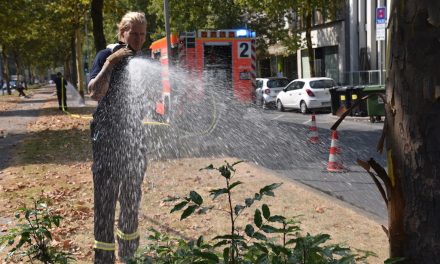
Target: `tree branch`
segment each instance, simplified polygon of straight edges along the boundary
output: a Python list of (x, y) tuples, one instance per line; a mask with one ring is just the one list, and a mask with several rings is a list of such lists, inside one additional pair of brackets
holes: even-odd
[[(388, 199), (387, 194), (381, 184), (378, 180), (377, 178), (378, 176), (371, 172), (368, 168), (368, 166), (365, 166), (365, 163), (367, 163), (363, 161), (358, 159), (357, 162), (360, 166), (364, 168), (371, 177), (376, 185), (381, 195), (384, 200), (387, 207), (388, 207)], [(369, 164), (368, 162), (367, 164)]]
[(392, 184), (387, 173), (383, 167), (379, 164), (372, 158), (370, 158), (370, 159), (368, 162), (374, 171), (376, 172), (378, 177), (383, 181), (387, 191), (388, 201), (391, 200), (391, 192)]

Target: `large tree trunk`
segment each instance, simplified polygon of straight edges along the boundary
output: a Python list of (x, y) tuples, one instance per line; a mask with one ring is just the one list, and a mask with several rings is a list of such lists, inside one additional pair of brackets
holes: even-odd
[(91, 5), (91, 16), (93, 24), (93, 31), (94, 41), (96, 52), (100, 51), (106, 47), (106, 42), (104, 33), (103, 28), (103, 16), (102, 12), (103, 8), (103, 0), (92, 0)]
[(392, 183), (390, 199), (388, 204), (389, 214), (389, 225), (390, 253), (391, 257), (405, 257), (404, 263), (437, 263), (440, 259), (440, 66), (440, 1), (414, 0), (398, 1), (394, 0), (390, 20), (390, 45), (387, 86), (386, 94), (387, 98), (386, 124), (387, 128), (388, 174)]

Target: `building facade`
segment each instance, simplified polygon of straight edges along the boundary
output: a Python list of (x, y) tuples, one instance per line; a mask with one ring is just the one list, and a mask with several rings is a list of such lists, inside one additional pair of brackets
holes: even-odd
[[(343, 0), (342, 7), (332, 16), (332, 20), (324, 19), (325, 15), (315, 12), (313, 19), (313, 25), (311, 33), (313, 51), (315, 56), (314, 64), (316, 76), (325, 76), (330, 77), (342, 84), (354, 85), (363, 84), (379, 84), (384, 83), (385, 77), (384, 73), (385, 65), (385, 35), (386, 29), (377, 32), (376, 28), (378, 7), (381, 12), (385, 11), (385, 27), (389, 16), (389, 7), (391, 0)], [(310, 77), (309, 56), (304, 44), (303, 48), (288, 56), (282, 55), (282, 47), (273, 46), (269, 48), (270, 60), (270, 76), (282, 75), (292, 79)], [(301, 39), (305, 40), (305, 31), (301, 25), (300, 19), (294, 20), (288, 25), (291, 30), (301, 34)], [(267, 65), (265, 71), (260, 71), (261, 74), (268, 74)], [(267, 64), (266, 58), (262, 64)]]

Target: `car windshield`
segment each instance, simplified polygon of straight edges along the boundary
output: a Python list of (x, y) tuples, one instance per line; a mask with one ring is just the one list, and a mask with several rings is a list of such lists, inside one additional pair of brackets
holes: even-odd
[(274, 80), (270, 80), (267, 82), (267, 86), (270, 88), (280, 87), (284, 87), (290, 82), (286, 79), (272, 79)]
[(315, 81), (310, 81), (310, 87), (314, 89), (319, 89), (330, 88), (336, 86), (336, 84), (334, 80), (317, 80)]

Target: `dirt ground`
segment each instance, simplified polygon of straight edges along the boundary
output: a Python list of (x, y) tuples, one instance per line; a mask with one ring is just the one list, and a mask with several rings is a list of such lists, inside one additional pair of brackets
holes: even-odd
[[(91, 150), (89, 138), (89, 119), (71, 117), (56, 110), (56, 98), (52, 98), (45, 105), (39, 118), (28, 126), (28, 136), (16, 149), (12, 165), (0, 171), (0, 230), (0, 236), (14, 225), (13, 214), (21, 203), (31, 204), (32, 199), (42, 195), (53, 199), (52, 208), (64, 217), (61, 227), (53, 230), (54, 238), (52, 244), (72, 252), (78, 263), (91, 263), (93, 256), (93, 187), (91, 170)], [(367, 263), (383, 263), (388, 254), (388, 242), (379, 222), (339, 201), (254, 164), (244, 162), (236, 166), (237, 172), (233, 177), (245, 183), (237, 187), (233, 194), (234, 204), (243, 202), (244, 198), (250, 197), (262, 187), (272, 183), (284, 183), (275, 192), (275, 197), (265, 199), (255, 206), (261, 207), (264, 202), (269, 205), (272, 213), (290, 217), (299, 216), (302, 230), (311, 234), (326, 233), (332, 236), (331, 243), (342, 243), (356, 249), (367, 250), (377, 253), (377, 257), (370, 257)], [(227, 205), (221, 200), (214, 202), (208, 197), (208, 190), (224, 187), (224, 180), (217, 171), (198, 170), (211, 164), (217, 167), (223, 165), (225, 160), (232, 163), (238, 160), (233, 157), (217, 157), (150, 162), (142, 189), (143, 193), (140, 216), (141, 245), (146, 242), (147, 230), (151, 227), (174, 236), (193, 238), (203, 235), (208, 239), (215, 235), (226, 233), (229, 228), (227, 215), (222, 215), (218, 210), (202, 215), (196, 215), (180, 222), (180, 213), (169, 214), (174, 205), (162, 201), (170, 196), (186, 196), (191, 189), (198, 192), (204, 197), (205, 203), (214, 205), (214, 209), (222, 209)], [(254, 207), (242, 215), (241, 224), (242, 228), (253, 219)], [(72, 109), (72, 113), (83, 114), (91, 113), (90, 109)], [(0, 111), (7, 111), (13, 107), (9, 102), (7, 107), (0, 107)], [(0, 249), (0, 256), (3, 261), (7, 249)]]

